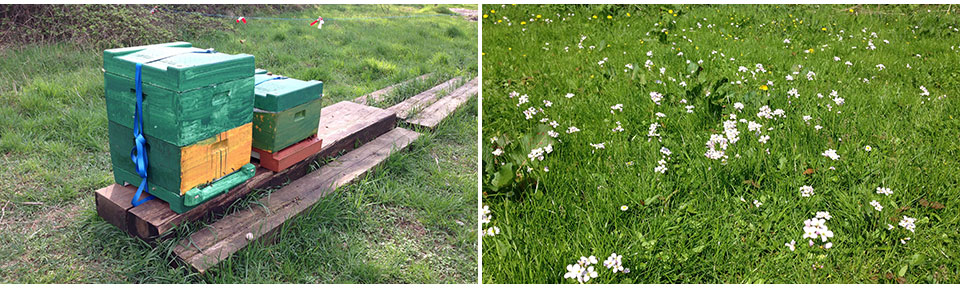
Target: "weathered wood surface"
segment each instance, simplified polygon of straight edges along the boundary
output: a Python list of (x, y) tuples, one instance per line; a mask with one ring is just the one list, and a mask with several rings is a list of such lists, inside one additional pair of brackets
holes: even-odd
[[(254, 177), (224, 193), (182, 214), (175, 214), (164, 201), (151, 200), (139, 206), (131, 208), (129, 202), (136, 190), (134, 186), (123, 186), (115, 184), (101, 190), (110, 189), (109, 198), (98, 191), (97, 196), (98, 206), (98, 214), (109, 222), (135, 236), (151, 241), (180, 223), (187, 221), (195, 221), (214, 213), (221, 213), (237, 200), (247, 195), (256, 189), (278, 186), (301, 177), (307, 173), (313, 161), (302, 161), (280, 172), (274, 172), (262, 167), (258, 168)], [(381, 109), (345, 101), (323, 108), (321, 123), (318, 132), (318, 138), (322, 139), (322, 147), (317, 157), (335, 156), (354, 149), (356, 144), (370, 141), (392, 129), (397, 122), (394, 114)], [(126, 213), (118, 213), (121, 209)]]
[(438, 94), (442, 91), (453, 89), (453, 85), (454, 85), (463, 78), (461, 77), (456, 77), (407, 99), (402, 102), (388, 108), (386, 110), (396, 113), (397, 117), (401, 119), (406, 119), (411, 113), (427, 106), (434, 102), (438, 99)]
[(359, 104), (367, 105), (382, 100), (382, 97), (390, 93), (398, 87), (405, 85), (417, 80), (421, 81), (428, 78), (434, 74), (431, 72), (412, 79), (409, 79), (403, 82), (395, 84), (359, 97), (352, 101)]
[(406, 147), (418, 137), (418, 133), (401, 128), (397, 128), (325, 165), (315, 172), (303, 177), (259, 200), (262, 205), (255, 206), (227, 215), (215, 223), (196, 232), (181, 241), (174, 249), (177, 256), (198, 271), (203, 272), (240, 250), (251, 242), (275, 231), (285, 222), (307, 210), (320, 199), (336, 189), (361, 177), (388, 158), (390, 154)]
[(421, 111), (413, 117), (407, 120), (408, 123), (428, 129), (433, 130), (444, 119), (459, 107), (468, 101), (472, 96), (477, 94), (478, 90), (478, 79), (475, 78), (470, 81)]
[(324, 110), (331, 110), (321, 112), (320, 125), (318, 133), (323, 141), (323, 148), (318, 155), (322, 157), (331, 157), (353, 149), (360, 143), (370, 141), (391, 130), (396, 124), (396, 114), (383, 109), (363, 105), (347, 101), (343, 101), (324, 108)]

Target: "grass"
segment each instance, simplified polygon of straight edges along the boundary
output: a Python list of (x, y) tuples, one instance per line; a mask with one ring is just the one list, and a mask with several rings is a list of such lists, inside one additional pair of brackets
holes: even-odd
[[(19, 283), (133, 282), (143, 283), (172, 282), (239, 283), (282, 282), (395, 283), (418, 282), (464, 283), (476, 280), (475, 206), (475, 168), (476, 102), (460, 110), (434, 132), (427, 132), (407, 151), (391, 157), (375, 174), (324, 199), (309, 212), (284, 227), (275, 245), (252, 245), (202, 276), (173, 264), (172, 246), (200, 224), (180, 229), (174, 239), (160, 242), (155, 248), (129, 236), (97, 217), (92, 197), (95, 190), (112, 183), (107, 137), (100, 52), (69, 43), (28, 44), (0, 49), (0, 76), (0, 175), (0, 243), (0, 281)], [(449, 77), (476, 75), (476, 24), (457, 17), (421, 17), (389, 20), (327, 21), (322, 31), (293, 21), (254, 21), (230, 31), (203, 32), (188, 40), (198, 47), (213, 47), (224, 53), (247, 53), (257, 56), (257, 67), (304, 80), (313, 79), (325, 81), (324, 106), (350, 99), (429, 72)], [(434, 11), (419, 12), (425, 5), (316, 5), (294, 12), (261, 16), (303, 18), (321, 16), (333, 18), (420, 14), (438, 14)], [(244, 204), (257, 205), (250, 198)]]
[[(483, 5), (483, 18), (483, 204), (489, 206), (492, 219), (483, 229), (499, 228), (500, 234), (482, 237), (483, 283), (577, 283), (564, 277), (568, 267), (582, 256), (596, 255), (598, 276), (589, 283), (959, 283), (960, 199), (957, 189), (960, 161), (956, 63), (960, 62), (959, 18), (945, 6), (927, 5), (877, 6), (781, 5), (578, 5)], [(759, 133), (770, 138), (766, 144), (743, 123), (735, 122), (740, 140), (728, 145), (725, 162), (704, 157), (712, 133), (725, 138), (722, 123), (733, 115), (763, 125)], [(802, 237), (804, 221), (825, 210), (833, 216), (826, 223), (835, 236), (810, 248)], [(602, 262), (611, 253), (619, 254), (630, 274), (612, 273)], [(766, 119), (756, 115), (761, 106), (785, 110), (785, 118)], [(528, 158), (529, 152), (553, 144), (542, 160)], [(898, 226), (903, 217), (915, 218), (915, 233)], [(798, 189), (806, 184), (816, 189), (813, 197), (802, 197)], [(837, 149), (838, 161), (820, 155), (828, 149)], [(651, 91), (664, 94), (660, 106), (651, 101)], [(846, 101), (839, 107), (830, 94), (833, 89)], [(877, 187), (893, 188), (893, 195), (876, 194)], [(658, 123), (657, 136), (647, 136), (652, 123)], [(538, 113), (526, 120), (523, 111), (531, 107)], [(884, 210), (876, 211), (869, 202), (877, 200)], [(549, 129), (560, 133), (556, 140), (545, 134)], [(792, 88), (799, 90), (799, 97), (787, 97)], [(665, 173), (655, 171), (663, 158)], [(796, 240), (795, 252), (784, 244)], [(662, 146), (673, 152), (668, 156), (660, 153)], [(741, 112), (733, 107), (738, 101), (745, 106)], [(572, 125), (581, 132), (564, 133)], [(920, 96), (924, 85), (931, 95)], [(602, 150), (588, 144), (604, 143)], [(866, 49), (870, 40), (877, 49)]]

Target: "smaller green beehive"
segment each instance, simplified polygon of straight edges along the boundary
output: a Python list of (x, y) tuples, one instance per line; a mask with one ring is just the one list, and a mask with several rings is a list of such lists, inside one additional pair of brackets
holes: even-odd
[(283, 149), (317, 133), (322, 106), (321, 101), (323, 82), (314, 80), (305, 81), (273, 75), (257, 74), (255, 78), (255, 95), (253, 121), (253, 147), (272, 153)]

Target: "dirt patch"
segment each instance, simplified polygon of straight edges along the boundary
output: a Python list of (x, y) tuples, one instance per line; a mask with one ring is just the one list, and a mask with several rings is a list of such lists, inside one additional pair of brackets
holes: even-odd
[(458, 14), (463, 16), (465, 18), (470, 21), (477, 21), (478, 19), (478, 10), (467, 9), (463, 8), (452, 8), (448, 10), (450, 10)]

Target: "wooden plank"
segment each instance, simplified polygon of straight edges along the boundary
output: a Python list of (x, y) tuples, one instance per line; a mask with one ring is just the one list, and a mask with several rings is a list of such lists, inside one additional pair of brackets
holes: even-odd
[(322, 139), (316, 137), (316, 135), (313, 135), (302, 141), (275, 153), (272, 153), (255, 148), (253, 149), (259, 156), (261, 166), (275, 172), (286, 170), (287, 168), (308, 158), (313, 159), (322, 148)]
[(475, 78), (423, 110), (411, 119), (407, 120), (408, 123), (432, 130), (444, 119), (478, 92), (478, 80)]
[[(131, 199), (137, 188), (126, 191), (121, 191), (124, 187), (118, 184), (114, 184), (97, 190), (95, 194), (95, 201), (98, 214), (105, 220), (122, 230), (126, 232), (130, 230), (130, 222), (128, 222), (127, 212), (132, 206)], [(149, 197), (149, 193), (143, 193), (140, 197)]]
[(451, 89), (453, 85), (462, 79), (462, 77), (456, 77), (407, 99), (400, 103), (386, 109), (387, 110), (396, 113), (397, 117), (401, 119), (407, 119), (410, 113), (415, 111), (420, 108), (425, 107), (437, 100), (438, 94), (442, 91)]
[(396, 128), (374, 140), (322, 167), (316, 172), (299, 179), (288, 185), (259, 200), (264, 206), (256, 206), (227, 215), (217, 222), (194, 233), (182, 241), (174, 248), (174, 252), (185, 262), (202, 273), (246, 246), (250, 242), (275, 231), (286, 221), (307, 210), (321, 198), (340, 187), (358, 179), (388, 158), (391, 153), (405, 148), (418, 137), (418, 133), (401, 128)]
[(383, 109), (363, 105), (347, 101), (343, 101), (324, 108), (326, 111), (329, 107), (330, 112), (325, 111), (321, 112), (320, 126), (318, 130), (319, 137), (323, 140), (323, 147), (318, 157), (332, 157), (355, 148), (358, 142), (368, 142), (389, 131), (396, 125), (396, 114)]
[(433, 73), (431, 72), (418, 77), (406, 80), (400, 83), (395, 84), (384, 88), (356, 98), (353, 102), (360, 104), (367, 105), (371, 103), (377, 102), (382, 100), (382, 97), (396, 89), (396, 88), (410, 83), (416, 80), (420, 80), (421, 81), (433, 75)]
[[(256, 189), (261, 189), (280, 185), (299, 178), (308, 173), (314, 157), (307, 157), (306, 161), (302, 161), (280, 172), (274, 172), (261, 167), (257, 169), (255, 176), (244, 183), (182, 214), (175, 214), (164, 201), (152, 200), (127, 210), (130, 234), (151, 241), (180, 223), (187, 221), (196, 221), (214, 213), (221, 213), (238, 199), (244, 197)], [(396, 125), (396, 116), (386, 110), (345, 101), (323, 108), (321, 122), (318, 132), (318, 138), (322, 139), (322, 148), (316, 157), (326, 157), (335, 156), (354, 149), (356, 144), (370, 141), (387, 132)], [(131, 186), (125, 186), (120, 193), (128, 204), (136, 189), (130, 190)]]

